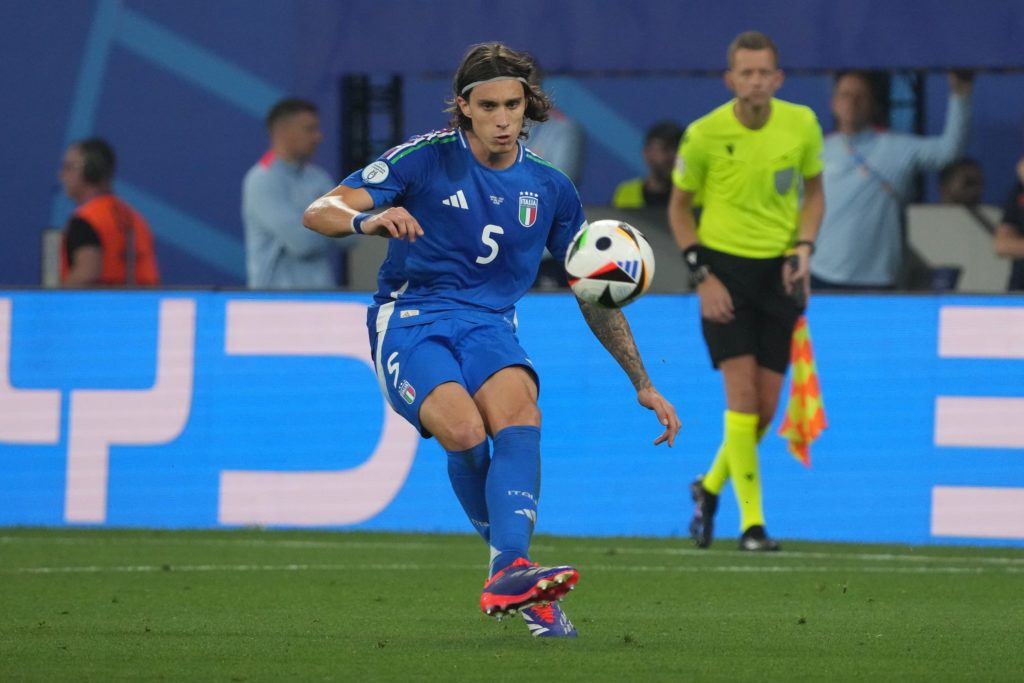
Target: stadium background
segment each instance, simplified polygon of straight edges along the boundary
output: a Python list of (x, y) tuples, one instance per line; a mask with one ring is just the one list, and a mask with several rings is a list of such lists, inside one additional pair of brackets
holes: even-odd
[(262, 121), (270, 104), (285, 93), (308, 97), (321, 106), (325, 138), (317, 160), (340, 178), (352, 169), (339, 168), (339, 80), (346, 73), (367, 74), (377, 82), (399, 73), (404, 79), (403, 117), (406, 135), (443, 127), (451, 74), (469, 43), (497, 39), (537, 54), (558, 105), (588, 130), (587, 166), (579, 188), (585, 205), (607, 204), (615, 182), (642, 172), (640, 150), (644, 128), (663, 117), (687, 123), (729, 96), (720, 79), (727, 43), (741, 30), (758, 27), (777, 39), (788, 78), (779, 96), (811, 105), (828, 131), (829, 70), (844, 67), (931, 68), (921, 105), (928, 131), (942, 126), (948, 89), (942, 66), (997, 68), (978, 77), (970, 153), (982, 160), (987, 176), (986, 202), (1000, 204), (1010, 187), (1014, 164), (1024, 150), (1024, 63), (1018, 43), (1024, 32), (1024, 10), (1016, 0), (954, 1), (874, 0), (852, 3), (798, 0), (770, 4), (745, 0), (731, 3), (652, 1), (642, 3), (526, 0), (503, 10), (485, 2), (275, 0), (253, 3), (242, 0), (79, 0), (75, 2), (0, 3), (0, 21), (7, 29), (0, 50), (0, 86), (7, 102), (3, 193), (5, 249), (0, 250), (0, 284), (33, 285), (40, 283), (40, 231), (62, 225), (71, 206), (63, 199), (55, 176), (67, 142), (95, 133), (112, 139), (119, 154), (118, 189), (151, 219), (167, 284), (233, 286), (244, 282), (239, 201), (241, 178), (267, 147)]
[[(339, 78), (346, 73), (404, 77), (403, 117), (407, 134), (444, 126), (450, 72), (470, 42), (500, 40), (538, 55), (560, 107), (585, 125), (589, 137), (581, 197), (591, 207), (606, 202), (616, 181), (642, 172), (639, 150), (644, 127), (664, 117), (686, 123), (728, 97), (719, 77), (728, 41), (740, 30), (759, 27), (777, 39), (788, 78), (779, 96), (813, 106), (828, 131), (829, 70), (847, 67), (928, 69), (922, 104), (927, 131), (940, 128), (947, 95), (943, 67), (979, 67), (970, 153), (985, 164), (987, 203), (1001, 203), (1024, 145), (1024, 79), (1018, 36), (1024, 35), (1024, 9), (1015, 1), (826, 3), (523, 2), (506, 12), (484, 2), (180, 1), (0, 3), (0, 22), (9, 29), (0, 48), (0, 82), (8, 107), (0, 286), (1, 351), (0, 404), (0, 524), (137, 526), (304, 525), (389, 529), (463, 530), (465, 524), (447, 487), (435, 443), (417, 443), (389, 422), (363, 354), (360, 294), (272, 296), (217, 291), (243, 284), (242, 232), (238, 209), (241, 177), (266, 148), (262, 119), (269, 104), (286, 93), (311, 98), (321, 106), (326, 137), (317, 160), (340, 177)], [(1019, 299), (1008, 297), (821, 297), (812, 312), (831, 427), (814, 451), (815, 466), (804, 471), (772, 436), (765, 450), (768, 513), (785, 537), (827, 540), (1017, 543), (1024, 537), (1024, 438), (1016, 427), (1024, 330)], [(685, 418), (684, 435), (674, 451), (648, 447), (652, 419), (634, 406), (626, 382), (587, 334), (563, 295), (534, 295), (522, 304), (523, 337), (543, 374), (545, 493), (539, 529), (550, 533), (668, 535), (686, 532), (685, 486), (717, 443), (721, 409), (716, 377), (707, 369), (688, 296), (647, 296), (629, 310), (653, 374)], [(63, 223), (69, 209), (55, 176), (66, 143), (92, 133), (111, 138), (119, 152), (118, 190), (151, 218), (168, 286), (202, 288), (152, 294), (19, 292), (40, 282), (40, 231)], [(321, 304), (334, 312), (298, 342), (265, 339), (265, 320), (302, 322)], [(306, 517), (287, 502), (378, 482), (371, 495), (333, 502)], [(286, 491), (294, 498), (260, 503), (259, 490)], [(169, 345), (164, 375), (155, 374), (162, 343)], [(390, 444), (384, 460), (371, 459), (379, 441)], [(285, 484), (272, 478), (279, 469), (299, 474)], [(736, 526), (726, 503), (721, 528)], [(109, 458), (108, 469), (75, 468)]]

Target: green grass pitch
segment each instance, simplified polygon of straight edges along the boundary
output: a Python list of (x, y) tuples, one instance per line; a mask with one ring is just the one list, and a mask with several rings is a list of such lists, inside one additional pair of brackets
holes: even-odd
[(735, 540), (721, 539), (708, 551), (694, 550), (686, 539), (536, 537), (533, 558), (545, 564), (573, 564), (581, 571), (580, 583), (562, 604), (580, 633), (577, 639), (532, 639), (519, 616), (498, 622), (478, 610), (488, 551), (476, 536), (292, 531), (200, 531), (0, 528), (0, 681), (1018, 681), (1024, 678), (1024, 548), (919, 547), (785, 542), (783, 552), (757, 555), (735, 551)]

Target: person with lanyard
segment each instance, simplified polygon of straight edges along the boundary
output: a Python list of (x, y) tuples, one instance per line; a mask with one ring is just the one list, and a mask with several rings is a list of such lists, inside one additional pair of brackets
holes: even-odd
[(303, 228), (301, 215), (310, 202), (335, 187), (336, 182), (327, 171), (314, 163), (313, 158), (322, 140), (318, 109), (313, 102), (289, 96), (274, 103), (264, 119), (271, 148), (247, 172), (242, 182), (241, 210), (245, 238), (247, 285), (252, 289), (318, 290), (335, 288), (346, 279), (344, 253), (336, 265), (338, 243)]
[(951, 92), (943, 131), (940, 136), (926, 137), (889, 131), (877, 126), (878, 98), (874, 92), (872, 75), (861, 70), (842, 73), (835, 81), (830, 108), (835, 116), (836, 131), (825, 137), (823, 150), (825, 194), (828, 200), (811, 265), (812, 287), (818, 289), (896, 289), (904, 259), (904, 212), (916, 175), (924, 171), (937, 171), (964, 153), (970, 122), (970, 108), (973, 76), (965, 72), (950, 72), (949, 79)]
[[(766, 534), (757, 446), (774, 418), (790, 356), (790, 341), (808, 295), (808, 265), (824, 207), (821, 177), (821, 130), (812, 109), (773, 97), (783, 81), (776, 44), (762, 32), (750, 31), (738, 35), (728, 48), (725, 81), (736, 97), (688, 126), (678, 152), (668, 219), (690, 272), (699, 300), (701, 325), (712, 363), (722, 374), (725, 392), (724, 439), (708, 470), (689, 486), (694, 508), (689, 530), (697, 548), (711, 545), (719, 495), (731, 478), (740, 510), (740, 551), (776, 551), (781, 546)], [(691, 210), (698, 195), (704, 200), (698, 227)], [(800, 177), (803, 187), (803, 204), (799, 200)]]
[[(529, 545), (537, 515), (541, 472), (539, 378), (517, 335), (516, 304), (533, 283), (545, 247), (562, 262), (574, 236), (587, 225), (578, 195), (569, 177), (524, 146), (530, 124), (546, 120), (551, 102), (540, 86), (537, 68), (531, 56), (497, 42), (471, 46), (453, 78), (449, 128), (418, 136), (390, 150), (309, 206), (303, 224), (331, 238), (357, 234), (389, 239), (388, 253), (378, 274), (379, 287), (367, 318), (372, 355), (382, 391), (391, 407), (427, 438), (434, 437), (446, 452), (450, 483), (473, 527), (490, 547), (489, 569), (479, 604), (484, 613), (498, 617), (520, 611), (534, 636), (576, 636), (576, 630), (557, 602), (578, 580), (578, 571), (569, 565), (539, 566), (530, 560)], [(673, 443), (681, 424), (671, 404), (656, 390), (645, 368), (623, 312), (578, 302), (586, 323), (630, 378), (639, 404), (654, 411), (663, 430), (653, 443)], [(388, 204), (377, 214), (368, 211)]]

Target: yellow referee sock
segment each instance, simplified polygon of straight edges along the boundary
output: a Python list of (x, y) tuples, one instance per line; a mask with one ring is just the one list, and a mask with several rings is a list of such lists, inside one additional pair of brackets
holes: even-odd
[(769, 428), (770, 424), (759, 428), (757, 431), (757, 444), (759, 445), (763, 439)]
[(715, 495), (719, 495), (722, 489), (729, 478), (729, 464), (725, 454), (725, 442), (719, 448), (711, 466), (703, 478), (702, 484), (705, 490)]
[(745, 530), (754, 525), (764, 525), (761, 482), (760, 478), (757, 446), (758, 440), (758, 415), (734, 412), (727, 410), (725, 414), (725, 438), (721, 449), (727, 462), (740, 510), (741, 522), (741, 530)]

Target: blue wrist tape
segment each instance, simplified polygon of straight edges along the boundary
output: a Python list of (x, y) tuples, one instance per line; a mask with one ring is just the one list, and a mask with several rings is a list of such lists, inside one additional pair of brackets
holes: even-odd
[(362, 228), (362, 223), (369, 218), (371, 218), (373, 214), (365, 213), (357, 213), (352, 219), (351, 226), (354, 233), (361, 234), (365, 234)]

